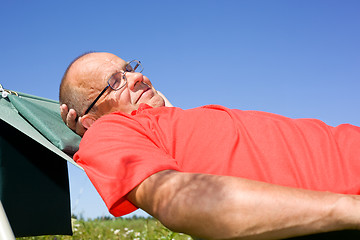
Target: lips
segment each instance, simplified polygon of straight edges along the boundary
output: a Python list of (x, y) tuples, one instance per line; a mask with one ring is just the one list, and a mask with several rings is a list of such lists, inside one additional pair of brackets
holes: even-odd
[(144, 94), (150, 90), (152, 89), (150, 88), (146, 88), (148, 89), (143, 90), (141, 94), (139, 96), (136, 101), (136, 103), (138, 103)]

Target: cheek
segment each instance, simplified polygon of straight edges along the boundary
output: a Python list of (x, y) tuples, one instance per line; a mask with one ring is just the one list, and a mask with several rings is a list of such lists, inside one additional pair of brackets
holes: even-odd
[(117, 111), (122, 109), (118, 109), (123, 105), (124, 105), (124, 94), (120, 93), (120, 91), (115, 91), (111, 93), (113, 94), (108, 95), (106, 99), (107, 104), (107, 108), (110, 109), (112, 110), (110, 111)]
[(134, 110), (135, 110), (133, 105), (132, 102), (130, 93), (127, 88), (122, 91), (120, 90), (115, 92), (115, 93), (112, 97), (111, 101), (113, 105), (112, 107), (114, 111), (120, 111), (128, 113), (130, 113)]
[(127, 88), (122, 89), (117, 91), (114, 91), (113, 97), (115, 102), (116, 100), (118, 104), (118, 105), (122, 105), (127, 103), (129, 101), (130, 97), (130, 96), (129, 92)]

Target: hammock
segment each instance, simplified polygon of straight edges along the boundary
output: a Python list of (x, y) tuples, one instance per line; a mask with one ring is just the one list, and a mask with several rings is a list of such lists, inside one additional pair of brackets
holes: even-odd
[[(67, 235), (72, 235), (71, 224), (70, 198), (67, 165), (67, 161), (77, 166), (71, 157), (77, 150), (81, 138), (71, 131), (62, 121), (59, 111), (59, 102), (22, 93), (6, 90), (0, 85), (0, 199), (15, 237), (58, 234)], [(1, 224), (5, 224), (2, 219)]]

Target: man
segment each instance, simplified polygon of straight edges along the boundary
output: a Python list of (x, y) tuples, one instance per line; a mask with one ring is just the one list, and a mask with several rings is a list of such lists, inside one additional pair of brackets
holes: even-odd
[[(318, 120), (304, 119), (295, 120), (264, 112), (232, 110), (216, 105), (186, 110), (172, 107), (155, 89), (147, 77), (135, 71), (142, 68), (139, 62), (128, 63), (111, 53), (89, 53), (75, 60), (66, 71), (60, 87), (60, 100), (63, 119), (73, 129), (82, 134), (81, 125), (87, 130), (74, 159), (83, 167), (112, 214), (119, 216), (130, 212), (139, 207), (158, 219), (166, 226), (173, 230), (208, 239), (276, 239), (342, 229), (360, 229), (360, 199), (358, 195), (360, 187), (359, 173), (360, 169), (360, 128), (349, 125), (342, 125), (336, 128), (331, 127)], [(79, 116), (78, 124), (74, 121)]]

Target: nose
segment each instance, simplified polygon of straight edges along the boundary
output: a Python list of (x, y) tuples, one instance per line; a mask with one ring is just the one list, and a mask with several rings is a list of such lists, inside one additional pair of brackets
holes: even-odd
[(137, 72), (128, 72), (127, 71), (126, 76), (128, 87), (130, 90), (134, 90), (137, 84), (138, 83), (143, 81), (143, 75), (141, 73)]

